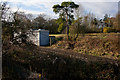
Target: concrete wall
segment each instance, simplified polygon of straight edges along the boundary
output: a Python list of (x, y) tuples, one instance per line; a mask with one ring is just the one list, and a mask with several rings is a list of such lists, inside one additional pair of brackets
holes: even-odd
[(47, 30), (34, 30), (33, 32), (33, 36), (31, 33), (30, 37), (30, 41), (31, 39), (32, 41), (35, 45), (41, 46), (45, 46), (49, 45), (49, 31)]

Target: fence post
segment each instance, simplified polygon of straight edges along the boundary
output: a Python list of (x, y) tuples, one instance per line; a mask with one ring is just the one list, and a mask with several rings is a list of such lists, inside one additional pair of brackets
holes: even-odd
[(52, 45), (52, 41), (50, 36), (50, 47)]

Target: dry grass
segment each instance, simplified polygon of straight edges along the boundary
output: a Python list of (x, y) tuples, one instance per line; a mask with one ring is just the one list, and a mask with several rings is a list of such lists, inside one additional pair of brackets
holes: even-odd
[[(84, 38), (83, 36), (79, 36), (75, 45), (74, 44), (74, 48), (73, 50), (79, 53), (83, 54), (87, 54), (97, 56), (105, 57), (115, 59), (119, 59), (120, 57), (120, 53), (117, 51), (119, 51), (118, 46), (119, 48), (118, 42), (119, 42), (118, 38), (118, 34), (120, 34), (120, 33), (95, 33), (91, 34), (85, 34)], [(68, 46), (67, 42), (64, 38), (62, 41), (59, 41), (54, 45), (51, 47), (60, 48), (66, 48), (66, 46)]]
[(65, 34), (49, 34), (49, 36), (61, 37), (63, 37), (67, 35)]

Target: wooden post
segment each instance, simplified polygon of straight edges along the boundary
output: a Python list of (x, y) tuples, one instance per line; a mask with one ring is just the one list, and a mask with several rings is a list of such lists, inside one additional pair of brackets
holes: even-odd
[(50, 47), (52, 45), (52, 41), (50, 36)]

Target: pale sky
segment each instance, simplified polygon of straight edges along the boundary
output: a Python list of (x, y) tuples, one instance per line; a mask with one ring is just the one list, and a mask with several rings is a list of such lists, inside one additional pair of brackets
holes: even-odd
[(111, 17), (116, 15), (118, 12), (118, 4), (119, 0), (0, 0), (0, 2), (3, 1), (7, 1), (10, 5), (10, 6), (13, 11), (17, 11), (18, 7), (19, 9), (19, 11), (24, 11), (26, 13), (30, 13), (34, 15), (45, 14), (46, 14), (53, 18), (57, 18), (59, 16), (57, 15), (53, 12), (52, 6), (56, 4), (61, 4), (61, 2), (66, 1), (72, 1), (76, 3), (77, 4), (83, 5), (82, 6), (83, 8), (86, 13), (90, 12), (94, 14), (95, 16), (99, 18), (103, 18), (103, 16), (107, 13), (108, 15), (109, 13)]

